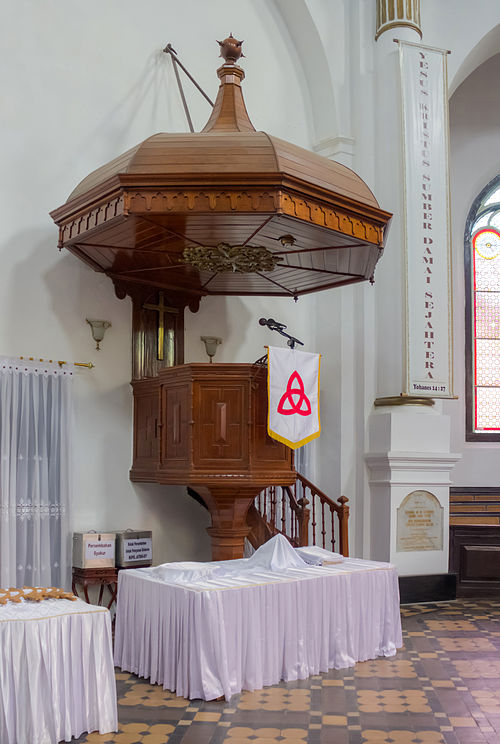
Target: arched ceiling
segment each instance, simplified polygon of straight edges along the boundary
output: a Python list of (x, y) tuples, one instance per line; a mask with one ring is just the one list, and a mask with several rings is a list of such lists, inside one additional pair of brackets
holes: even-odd
[(449, 89), (450, 97), (464, 80), (476, 69), (486, 61), (498, 53), (500, 49), (500, 24), (497, 24), (494, 28), (484, 35), (481, 39), (467, 55), (461, 64), (450, 82)]
[(339, 118), (335, 100), (334, 89), (327, 54), (317, 27), (305, 0), (274, 0), (275, 7), (287, 29), (291, 39), (295, 47), (307, 88), (307, 94), (310, 100), (310, 114), (316, 142), (339, 135)]

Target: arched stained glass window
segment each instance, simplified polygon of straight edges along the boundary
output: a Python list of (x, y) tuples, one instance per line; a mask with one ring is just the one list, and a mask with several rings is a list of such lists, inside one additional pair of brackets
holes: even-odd
[(466, 300), (466, 350), (467, 354), (466, 397), (467, 420), (466, 425), (466, 440), (500, 440), (500, 175), (483, 190), (474, 203), (467, 219), (465, 236)]

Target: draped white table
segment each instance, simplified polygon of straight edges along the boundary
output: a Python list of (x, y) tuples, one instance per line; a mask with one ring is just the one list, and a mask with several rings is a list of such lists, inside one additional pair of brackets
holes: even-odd
[(5, 744), (57, 744), (60, 740), (69, 741), (85, 732), (97, 730), (102, 734), (117, 730), (116, 690), (112, 654), (110, 614), (108, 610), (87, 604), (80, 600), (51, 599), (37, 603), (25, 602), (0, 606), (0, 743)]
[(155, 568), (120, 571), (115, 633), (115, 665), (188, 698), (214, 699), (222, 695), (228, 700), (243, 689), (253, 690), (282, 681), (292, 681), (380, 656), (392, 656), (402, 644), (397, 573), (393, 565), (347, 558), (343, 563), (334, 566), (291, 568), (281, 571), (257, 571), (236, 577), (197, 578), (190, 586), (168, 583), (154, 575)]

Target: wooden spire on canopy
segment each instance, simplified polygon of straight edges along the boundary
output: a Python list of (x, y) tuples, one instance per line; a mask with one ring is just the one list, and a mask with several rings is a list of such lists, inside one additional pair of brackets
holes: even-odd
[(181, 295), (194, 306), (204, 294), (294, 296), (373, 278), (374, 269), (382, 250), (385, 230), (391, 215), (380, 208), (374, 196), (360, 177), (346, 167), (253, 128), (240, 90), (244, 72), (236, 63), (241, 53), (241, 43), (231, 36), (219, 45), (226, 62), (218, 69), (220, 86), (213, 112), (201, 133), (157, 134), (90, 174), (76, 187), (65, 204), (50, 214), (59, 227), (59, 246), (69, 250), (94, 269), (109, 275), (122, 297), (130, 286), (145, 285)]

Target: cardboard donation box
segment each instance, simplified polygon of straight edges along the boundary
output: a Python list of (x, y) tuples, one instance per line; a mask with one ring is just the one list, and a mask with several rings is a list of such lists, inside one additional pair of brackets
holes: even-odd
[(120, 568), (132, 568), (147, 567), (152, 565), (152, 531), (136, 531), (131, 529), (123, 531), (116, 531), (116, 566)]
[(80, 568), (113, 568), (115, 565), (115, 533), (77, 532), (73, 534), (73, 566)]

